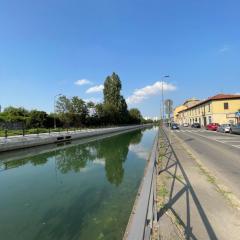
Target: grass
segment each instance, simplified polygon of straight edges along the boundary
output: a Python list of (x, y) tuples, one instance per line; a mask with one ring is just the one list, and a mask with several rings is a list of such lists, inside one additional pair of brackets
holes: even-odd
[(165, 185), (161, 185), (158, 191), (158, 195), (163, 198), (165, 198), (168, 194), (169, 193)]

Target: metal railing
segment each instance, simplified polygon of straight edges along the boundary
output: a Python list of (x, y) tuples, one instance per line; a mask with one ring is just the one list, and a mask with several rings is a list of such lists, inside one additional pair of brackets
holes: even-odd
[(152, 235), (153, 229), (154, 224), (157, 223), (157, 196), (156, 192), (157, 170), (157, 164), (159, 144), (159, 130), (158, 130), (153, 146), (144, 174), (133, 208), (124, 236), (123, 240), (150, 240)]

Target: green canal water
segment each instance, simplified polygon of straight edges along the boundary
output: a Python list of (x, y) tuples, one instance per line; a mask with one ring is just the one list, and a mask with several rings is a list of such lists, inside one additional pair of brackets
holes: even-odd
[(77, 145), (71, 144), (64, 148), (56, 148), (52, 151), (45, 152), (34, 156), (7, 161), (0, 157), (0, 240), (7, 240), (109, 240), (122, 239), (144, 170), (156, 133), (156, 128), (139, 130), (121, 134)]

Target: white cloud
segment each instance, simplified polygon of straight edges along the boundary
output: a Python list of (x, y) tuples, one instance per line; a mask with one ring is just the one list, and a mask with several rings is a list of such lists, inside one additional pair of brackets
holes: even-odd
[(148, 98), (151, 96), (161, 93), (163, 86), (163, 91), (172, 91), (176, 90), (176, 86), (172, 84), (164, 82), (157, 81), (152, 85), (150, 85), (140, 89), (136, 89), (131, 96), (128, 97), (126, 101), (129, 104), (139, 103)]
[(92, 102), (96, 104), (97, 103), (101, 102), (101, 100), (97, 98), (91, 97), (90, 98), (82, 99), (86, 102)]
[(86, 79), (82, 79), (75, 81), (74, 84), (77, 85), (81, 86), (82, 85), (87, 85), (92, 84), (92, 82)]
[(130, 151), (131, 151), (136, 154), (139, 158), (147, 160), (149, 155), (149, 151), (142, 146), (143, 145), (138, 145), (130, 144), (128, 148), (129, 150)]
[(102, 84), (101, 85), (97, 85), (89, 88), (89, 89), (86, 90), (86, 93), (93, 93), (102, 92), (104, 87)]

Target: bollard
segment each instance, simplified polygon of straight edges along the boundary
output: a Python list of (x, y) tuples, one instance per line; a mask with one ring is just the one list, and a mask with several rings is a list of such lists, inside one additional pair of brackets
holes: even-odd
[(49, 136), (50, 134), (50, 127), (49, 129)]
[(8, 131), (9, 130), (5, 129), (5, 138), (9, 137), (8, 136)]

